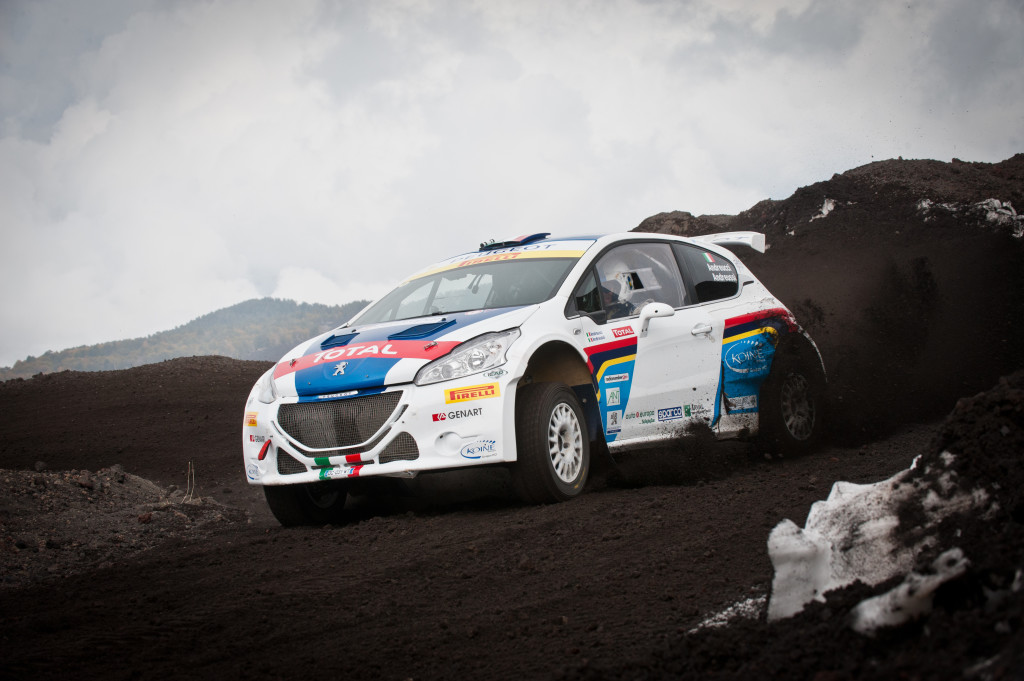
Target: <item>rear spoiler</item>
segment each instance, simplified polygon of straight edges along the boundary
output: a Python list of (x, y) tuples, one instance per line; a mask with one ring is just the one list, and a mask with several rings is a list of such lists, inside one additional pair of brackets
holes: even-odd
[(735, 232), (728, 232), (692, 237), (696, 241), (725, 247), (742, 246), (746, 246), (751, 248), (760, 253), (764, 253), (766, 249), (766, 240), (764, 234), (750, 231), (739, 231)]

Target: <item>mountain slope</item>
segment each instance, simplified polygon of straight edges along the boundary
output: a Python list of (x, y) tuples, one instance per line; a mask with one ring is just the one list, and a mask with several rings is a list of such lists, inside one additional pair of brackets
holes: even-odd
[(366, 305), (366, 301), (356, 301), (339, 306), (303, 303), (287, 300), (265, 298), (249, 300), (202, 316), (182, 326), (145, 337), (77, 347), (20, 360), (11, 368), (0, 369), (0, 380), (4, 380), (63, 370), (93, 371), (123, 369), (173, 358), (200, 355), (222, 355), (238, 359), (261, 360), (275, 360), (302, 341), (332, 328), (347, 320)]

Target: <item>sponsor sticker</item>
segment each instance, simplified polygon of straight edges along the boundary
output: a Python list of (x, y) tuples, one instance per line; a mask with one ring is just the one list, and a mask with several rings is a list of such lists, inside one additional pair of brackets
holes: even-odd
[(606, 404), (609, 406), (620, 406), (620, 390), (619, 386), (614, 388), (609, 388), (605, 391), (606, 397)]
[(626, 326), (612, 329), (612, 333), (614, 337), (619, 338), (635, 335), (634, 329), (630, 326)]
[(609, 374), (604, 376), (603, 379), (605, 383), (613, 383), (624, 382), (628, 381), (630, 377), (628, 373), (620, 373), (616, 374)]
[(547, 242), (540, 244), (530, 244), (510, 247), (488, 252), (484, 255), (479, 253), (463, 254), (413, 276), (410, 280), (419, 278), (442, 271), (485, 263), (538, 258), (568, 258), (579, 259), (592, 242), (585, 242), (580, 250), (581, 241), (575, 240), (559, 242)]
[(657, 421), (666, 421), (678, 419), (683, 417), (684, 409), (680, 406), (666, 408), (657, 410)]
[(496, 383), (485, 384), (451, 389), (445, 391), (445, 403), (449, 404), (480, 399), (492, 398), (500, 395), (499, 385)]
[(496, 440), (481, 440), (468, 444), (461, 449), (460, 454), (463, 458), (472, 459), (479, 459), (498, 455), (497, 454)]
[(351, 390), (342, 392), (317, 395), (316, 397), (321, 400), (328, 399), (341, 398), (351, 396), (358, 394), (358, 390)]
[(655, 414), (654, 410), (647, 410), (643, 411), (636, 411), (627, 413), (624, 418), (627, 420), (653, 418)]
[(607, 412), (607, 426), (606, 431), (609, 433), (615, 433), (620, 432), (621, 428), (622, 413), (621, 409)]
[(246, 412), (244, 420), (246, 427), (257, 427), (258, 425), (257, 419), (258, 415), (258, 412)]
[[(361, 345), (350, 346), (321, 352), (314, 355), (313, 365), (324, 361), (330, 361), (342, 357), (358, 357), (367, 355), (378, 356), (397, 356), (399, 353), (393, 349), (393, 343), (387, 343), (382, 346), (377, 344)], [(343, 374), (347, 363), (342, 362), (335, 366), (335, 376), (339, 373)]]
[(724, 360), (726, 365), (731, 371), (742, 374), (751, 373), (758, 373), (767, 371), (769, 366), (769, 359), (764, 349), (764, 342), (759, 339), (747, 338), (735, 342), (728, 346), (724, 353)]
[(432, 421), (434, 422), (450, 420), (455, 420), (469, 417), (473, 417), (482, 415), (482, 407), (477, 407), (477, 408), (458, 410), (436, 413), (432, 414)]
[(757, 409), (757, 395), (748, 395), (750, 396), (745, 396), (733, 398), (729, 398), (730, 408), (738, 410), (747, 409)]
[(605, 340), (605, 334), (601, 331), (596, 331), (594, 332), (586, 332), (586, 338), (589, 343), (594, 343), (601, 342)]
[(249, 442), (261, 444), (267, 440), (266, 436), (261, 435), (257, 435), (249, 434)]
[(255, 463), (251, 463), (247, 466), (246, 471), (247, 477), (252, 480), (256, 480), (260, 479), (261, 475), (260, 471), (258, 467)]
[(508, 372), (503, 369), (496, 369), (484, 373), (484, 376), (490, 378), (498, 378), (507, 374)]
[(685, 417), (710, 417), (711, 412), (706, 405), (698, 404), (692, 404), (683, 406)]

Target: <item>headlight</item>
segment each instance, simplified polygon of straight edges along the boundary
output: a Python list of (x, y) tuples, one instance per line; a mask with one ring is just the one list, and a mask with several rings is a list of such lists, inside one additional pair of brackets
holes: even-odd
[(471, 375), (504, 364), (507, 349), (520, 335), (519, 329), (516, 328), (500, 332), (485, 334), (460, 345), (448, 354), (424, 366), (417, 374), (414, 382), (418, 385), (424, 385)]
[(276, 387), (274, 377), (274, 368), (270, 368), (259, 380), (257, 384), (258, 390), (257, 396), (259, 401), (265, 404), (270, 404), (277, 400), (279, 396)]

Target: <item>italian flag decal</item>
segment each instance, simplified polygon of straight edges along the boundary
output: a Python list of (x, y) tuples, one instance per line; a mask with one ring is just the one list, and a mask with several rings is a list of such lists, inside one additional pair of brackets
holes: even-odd
[(704, 251), (703, 256), (708, 263), (714, 263), (715, 261), (713, 257), (710, 253)]

